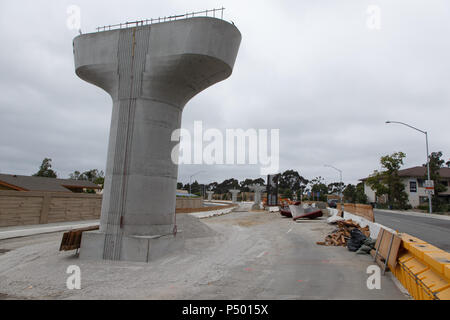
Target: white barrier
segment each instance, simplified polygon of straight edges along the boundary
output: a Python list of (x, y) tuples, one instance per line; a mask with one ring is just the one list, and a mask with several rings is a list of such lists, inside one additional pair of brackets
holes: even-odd
[(190, 213), (188, 214), (196, 217), (200, 219), (205, 218), (226, 214), (231, 212), (236, 207), (229, 207), (231, 208), (226, 208), (208, 211)]
[[(381, 224), (372, 222), (362, 217), (344, 211), (344, 220), (348, 220), (350, 219), (353, 221), (357, 222), (362, 227), (369, 226), (370, 233), (370, 237), (373, 239), (377, 239), (380, 229), (383, 228), (388, 231), (392, 233), (396, 234), (396, 231)], [(330, 208), (328, 208), (331, 217), (335, 217), (340, 212), (336, 209)]]

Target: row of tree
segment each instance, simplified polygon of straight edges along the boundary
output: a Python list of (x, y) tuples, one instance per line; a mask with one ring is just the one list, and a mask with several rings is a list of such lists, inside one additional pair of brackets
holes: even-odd
[[(279, 194), (283, 197), (293, 199), (295, 195), (298, 199), (302, 196), (307, 199), (326, 201), (327, 194), (339, 194), (341, 190), (346, 201), (356, 203), (367, 203), (367, 197), (364, 192), (364, 183), (362, 182), (356, 185), (334, 182), (327, 185), (322, 177), (317, 177), (311, 180), (306, 179), (294, 170), (287, 170), (279, 175)], [(381, 157), (380, 163), (383, 170), (374, 172), (365, 182), (373, 189), (377, 196), (385, 196), (387, 205), (394, 209), (405, 209), (409, 208), (407, 192), (398, 173), (407, 155), (401, 151)], [(243, 192), (250, 192), (249, 185), (265, 185), (265, 180), (261, 178), (253, 179), (248, 178), (241, 181), (231, 178), (220, 183), (214, 182), (207, 184), (199, 184), (197, 180), (190, 184), (177, 183), (177, 188), (186, 190), (198, 195), (203, 195), (206, 190), (210, 190), (217, 194), (226, 194), (231, 189), (239, 189)], [(439, 197), (440, 193), (446, 191), (447, 187), (442, 183), (439, 174), (439, 169), (446, 165), (450, 167), (450, 161), (445, 162), (442, 158), (442, 152), (432, 152), (429, 158), (430, 168), (430, 178), (434, 181), (435, 191), (432, 204), (436, 211), (440, 211), (445, 205)], [(68, 176), (72, 179), (90, 181), (103, 187), (104, 181), (104, 172), (97, 169), (93, 169), (83, 172), (75, 171)], [(51, 158), (45, 158), (37, 171), (33, 176), (56, 178), (58, 174), (52, 169)], [(427, 180), (426, 174), (423, 180)]]
[[(94, 183), (103, 187), (104, 183), (104, 172), (97, 169), (92, 169), (81, 173), (80, 171), (75, 171), (69, 175), (70, 180), (71, 179), (89, 181)], [(40, 166), (38, 171), (33, 176), (53, 178), (57, 178), (57, 173), (52, 168), (52, 159), (46, 157), (42, 162)]]
[[(292, 170), (287, 170), (280, 174), (278, 182), (279, 193), (282, 197), (291, 199), (295, 198), (300, 199), (302, 195), (304, 199), (327, 201), (327, 194), (334, 194), (338, 195), (342, 189), (346, 201), (352, 202), (367, 203), (367, 198), (364, 193), (364, 187), (362, 182), (355, 186), (351, 184), (345, 185), (344, 183), (334, 182), (327, 185), (322, 177), (317, 177), (311, 180), (309, 180), (300, 175), (298, 171)], [(249, 186), (254, 185), (265, 185), (265, 180), (261, 178), (255, 179), (246, 179), (239, 181), (233, 178), (224, 180), (222, 183), (214, 182), (207, 184), (201, 184), (195, 181), (191, 184), (184, 184), (179, 182), (176, 188), (185, 190), (197, 195), (203, 195), (206, 190), (212, 191), (216, 194), (224, 194), (228, 193), (230, 189), (238, 189), (244, 192), (250, 192)]]
[[(295, 195), (298, 199), (302, 194), (306, 195), (310, 193), (312, 198), (319, 198), (326, 201), (326, 194), (338, 194), (342, 187), (344, 194), (349, 201), (364, 201), (361, 198), (361, 193), (356, 193), (356, 188), (351, 184), (347, 186), (336, 182), (326, 185), (321, 177), (316, 177), (310, 181), (302, 176), (296, 170), (286, 170), (279, 176), (279, 192), (283, 197), (292, 199)], [(199, 184), (197, 180), (190, 184), (177, 183), (177, 188), (187, 190), (194, 194), (203, 195), (206, 190), (214, 191), (217, 194), (223, 194), (228, 193), (230, 189), (239, 189), (243, 192), (249, 192), (250, 185), (265, 185), (265, 180), (262, 178), (252, 179), (248, 178), (239, 182), (237, 179), (229, 178), (220, 183), (214, 182), (207, 184)], [(76, 171), (68, 175), (70, 179), (90, 181), (96, 184), (103, 186), (104, 182), (104, 172), (97, 169), (92, 169), (84, 172)], [(38, 171), (33, 176), (57, 178), (57, 173), (53, 170), (50, 158), (45, 158), (40, 166)]]

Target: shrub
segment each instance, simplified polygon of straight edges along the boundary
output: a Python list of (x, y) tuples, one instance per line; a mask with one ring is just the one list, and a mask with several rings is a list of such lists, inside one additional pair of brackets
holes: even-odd
[(429, 206), (426, 204), (422, 204), (418, 206), (417, 205), (417, 209), (427, 211), (429, 210)]

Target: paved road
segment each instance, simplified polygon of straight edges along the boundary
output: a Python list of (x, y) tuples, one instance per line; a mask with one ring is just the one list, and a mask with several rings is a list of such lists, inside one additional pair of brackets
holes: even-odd
[(375, 220), (376, 222), (396, 230), (400, 232), (404, 232), (421, 239), (450, 253), (450, 220), (444, 220), (427, 217), (420, 217), (382, 211), (374, 210)]

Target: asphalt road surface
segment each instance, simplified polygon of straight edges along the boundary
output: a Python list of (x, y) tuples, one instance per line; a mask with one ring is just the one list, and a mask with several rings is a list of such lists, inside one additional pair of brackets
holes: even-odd
[[(381, 277), (381, 289), (371, 289), (367, 288), (368, 266), (375, 264), (369, 255), (358, 255), (342, 247), (330, 247), (317, 245), (335, 226), (328, 225), (324, 219), (296, 223), (292, 219), (282, 218), (279, 213), (255, 212), (235, 212), (226, 215), (194, 221), (185, 220), (190, 216), (177, 215), (180, 231), (176, 238), (184, 236), (185, 247), (182, 251), (170, 253), (161, 259), (145, 263), (99, 261), (87, 261), (75, 257), (72, 252), (57, 252), (63, 234), (59, 233), (0, 241), (0, 276), (0, 299), (128, 299), (330, 299), (407, 299), (388, 275)], [(81, 290), (68, 290), (65, 286), (67, 275), (66, 270), (69, 265), (78, 265), (81, 271)]]
[(374, 212), (376, 222), (401, 232), (407, 233), (431, 244), (450, 253), (450, 220), (445, 220), (428, 217), (420, 217), (396, 213), (381, 211), (375, 209)]

